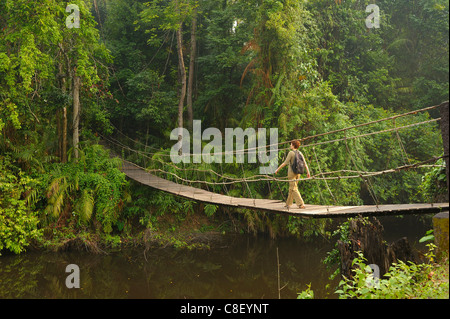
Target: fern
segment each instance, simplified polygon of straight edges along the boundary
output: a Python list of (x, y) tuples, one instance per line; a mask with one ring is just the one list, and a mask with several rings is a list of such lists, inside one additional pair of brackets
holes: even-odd
[(77, 203), (75, 211), (79, 216), (81, 220), (85, 223), (89, 222), (93, 213), (95, 203), (93, 195), (91, 190), (85, 189), (84, 189), (80, 198)]
[(39, 190), (37, 189), (32, 189), (28, 194), (25, 199), (28, 206), (30, 206), (36, 204), (39, 200)]
[(47, 190), (48, 205), (46, 208), (46, 212), (57, 218), (61, 212), (63, 208), (65, 200), (66, 192), (68, 185), (67, 181), (65, 177), (60, 177), (54, 179), (50, 184)]

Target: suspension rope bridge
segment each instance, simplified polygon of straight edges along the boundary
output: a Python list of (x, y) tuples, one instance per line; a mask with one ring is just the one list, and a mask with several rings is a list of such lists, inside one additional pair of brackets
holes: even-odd
[[(256, 174), (247, 177), (241, 163), (241, 177), (237, 175), (238, 163), (231, 164), (235, 174), (224, 174), (223, 163), (199, 164), (200, 168), (185, 164), (181, 167), (170, 161), (169, 151), (150, 147), (151, 152), (147, 152), (148, 146), (132, 139), (116, 128), (117, 132), (127, 140), (144, 147), (144, 151), (135, 149), (112, 137), (100, 136), (109, 147), (120, 151), (122, 159), (122, 171), (131, 179), (148, 186), (173, 195), (210, 204), (272, 212), (310, 218), (350, 217), (360, 215), (369, 216), (374, 215), (421, 214), (436, 213), (449, 208), (449, 203), (428, 203), (381, 205), (375, 190), (373, 178), (408, 170), (441, 166), (435, 164), (438, 160), (448, 156), (435, 157), (414, 164), (407, 153), (399, 131), (437, 122), (442, 118), (430, 119), (416, 123), (398, 126), (398, 119), (432, 110), (442, 106), (438, 105), (398, 115), (300, 139), (302, 142), (337, 134), (343, 134), (343, 137), (302, 145), (302, 149), (311, 149), (306, 157), (310, 164), (311, 178), (300, 178), (298, 181), (315, 183), (321, 205), (305, 205), (307, 209), (285, 208), (284, 195), (287, 191), (285, 186), (290, 181), (286, 178), (277, 178), (273, 176)], [(374, 172), (366, 171), (356, 143), (358, 139), (389, 133), (393, 134), (403, 161), (403, 165)], [(358, 179), (363, 181), (373, 201), (373, 205), (355, 206), (340, 205), (328, 182), (348, 181)], [(322, 171), (316, 147), (331, 143), (340, 144), (353, 168), (334, 171)], [(351, 130), (390, 121), (392, 121), (392, 128), (354, 135)], [(256, 198), (249, 184), (255, 183), (269, 193), (268, 199)], [(235, 155), (262, 151), (259, 147), (231, 151)], [(292, 141), (285, 141), (274, 145), (279, 146), (288, 144)], [(227, 152), (219, 152), (214, 155), (227, 155)], [(247, 197), (236, 197), (240, 194), (247, 194)], [(125, 153), (132, 158), (126, 161)], [(272, 199), (277, 195), (284, 199)], [(187, 156), (195, 156), (201, 154), (187, 154)], [(286, 150), (289, 148), (282, 148), (278, 151)], [(265, 147), (273, 147), (274, 143)], [(325, 187), (319, 186), (320, 181)], [(140, 162), (141, 166), (133, 162)]]

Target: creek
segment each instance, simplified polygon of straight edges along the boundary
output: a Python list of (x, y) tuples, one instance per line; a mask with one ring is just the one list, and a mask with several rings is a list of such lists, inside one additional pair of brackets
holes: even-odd
[[(0, 298), (65, 298), (159, 299), (278, 299), (278, 270), (280, 274), (281, 299), (293, 299), (310, 284), (316, 298), (336, 298), (334, 291), (339, 279), (329, 280), (330, 272), (322, 261), (333, 248), (336, 239), (315, 238), (304, 240), (292, 238), (279, 238), (274, 240), (266, 236), (258, 235), (227, 234), (220, 236), (220, 240), (206, 250), (189, 250), (169, 248), (154, 248), (145, 253), (143, 248), (126, 249), (103, 255), (96, 255), (78, 252), (56, 253), (30, 252), (19, 255), (0, 255)], [(432, 226), (431, 216), (383, 217), (379, 218), (385, 229), (385, 240), (389, 243), (406, 236), (414, 250), (424, 250), (424, 245), (417, 242)], [(76, 264), (80, 270), (80, 289), (68, 289), (65, 284), (67, 276), (66, 267), (70, 264)], [(332, 228), (336, 228), (344, 220), (334, 221)], [(277, 264), (277, 249), (280, 265), (279, 270)]]

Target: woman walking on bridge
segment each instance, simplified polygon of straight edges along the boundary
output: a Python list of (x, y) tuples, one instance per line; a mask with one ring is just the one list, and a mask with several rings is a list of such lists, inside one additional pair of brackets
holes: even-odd
[(309, 168), (304, 157), (302, 153), (298, 150), (301, 144), (297, 139), (296, 141), (291, 142), (290, 147), (291, 151), (289, 153), (285, 162), (276, 170), (275, 174), (278, 174), (279, 171), (286, 166), (288, 166), (289, 191), (289, 195), (285, 207), (289, 209), (293, 205), (294, 199), (300, 209), (305, 209), (305, 205), (300, 193), (298, 189), (298, 180), (305, 170), (309, 179), (311, 177), (310, 173)]

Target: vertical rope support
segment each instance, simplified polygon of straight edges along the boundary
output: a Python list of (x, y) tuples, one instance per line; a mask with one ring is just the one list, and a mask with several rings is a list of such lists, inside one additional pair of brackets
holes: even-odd
[[(376, 202), (377, 210), (379, 207), (379, 201), (376, 195), (375, 189), (371, 180), (373, 179), (371, 178), (373, 177), (369, 176), (367, 178), (367, 183), (370, 185), (371, 189), (372, 192)], [(358, 155), (358, 159), (360, 159), (362, 163), (362, 159), (362, 158), (355, 144), (355, 148)], [(355, 143), (356, 143), (356, 140), (352, 141)], [(364, 169), (364, 164), (362, 168)]]
[[(281, 188), (279, 183), (281, 182), (277, 181), (275, 177), (274, 178), (275, 182), (278, 187), (279, 190), (284, 202), (287, 202), (287, 198), (285, 198), (283, 191)], [(285, 157), (283, 162), (287, 159)]]
[[(221, 175), (223, 179), (224, 174), (223, 171), (222, 162), (220, 162)], [(228, 196), (228, 189), (226, 185), (226, 184), (223, 183), (223, 187), (225, 190), (225, 192)]]
[(269, 198), (272, 199), (272, 193), (269, 180), (267, 180), (267, 182), (269, 193)]
[[(155, 171), (155, 175), (157, 179), (156, 185), (157, 189), (158, 187), (161, 182), (161, 176), (159, 174), (158, 163), (156, 163)], [(161, 161), (159, 164), (160, 165), (162, 165)]]
[(210, 191), (210, 190), (206, 179), (207, 179), (206, 176), (206, 174), (204, 170), (203, 171), (203, 175), (205, 182), (206, 187), (208, 191), (209, 193)]
[(284, 202), (287, 202), (287, 199), (284, 195), (283, 191), (280, 186), (278, 181), (275, 181), (276, 185), (277, 185), (282, 196)]
[[(214, 183), (212, 187), (213, 189), (213, 191), (211, 195), (210, 200), (212, 201), (214, 195), (216, 191), (216, 186), (217, 184), (211, 171), (212, 171), (212, 168), (210, 167), (209, 171), (211, 178), (212, 182)], [(211, 164), (208, 165), (212, 166)]]
[[(185, 167), (185, 163), (183, 162), (182, 161), (183, 165), (183, 169), (185, 178), (185, 180), (190, 180), (187, 177), (187, 171)], [(182, 187), (183, 187), (185, 182), (183, 181), (181, 181), (178, 193), (179, 196), (181, 193)]]
[[(148, 157), (144, 157), (144, 167), (147, 167), (147, 163)], [(144, 153), (147, 152), (147, 140), (146, 143), (144, 147)]]
[[(230, 198), (230, 205), (234, 204), (233, 203), (233, 197), (231, 196), (229, 196), (229, 192), (228, 188), (224, 183), (223, 185), (226, 191), (227, 196), (231, 197)], [(224, 174), (223, 170), (222, 161), (220, 164), (221, 171), (221, 175), (223, 179)]]
[[(394, 117), (393, 121), (393, 125), (395, 129), (395, 133), (400, 147), (402, 152), (402, 156), (405, 164), (411, 164), (411, 162), (409, 158), (403, 143), (399, 134), (399, 130), (397, 127), (396, 123), (396, 119)], [(405, 159), (406, 157), (406, 161)]]
[(244, 169), (243, 164), (241, 164), (242, 171), (243, 173), (243, 177), (244, 175), (243, 179), (248, 190), (250, 196), (253, 200), (254, 205), (256, 208), (256, 201), (252, 194), (251, 190), (247, 182)]
[[(323, 196), (321, 186), (320, 188), (319, 182), (313, 173), (313, 179), (315, 181), (316, 187), (318, 190), (318, 191), (322, 204), (326, 204), (326, 201), (325, 201)], [(327, 211), (329, 214), (329, 206), (327, 203)], [(313, 172), (311, 167), (310, 170), (312, 174)], [(308, 159), (309, 161), (309, 158)]]
[(347, 137), (347, 131), (344, 131), (344, 138), (346, 146), (347, 151), (354, 166), (361, 178), (365, 183), (368, 188), (368, 190), (373, 200), (378, 210), (379, 206), (378, 200), (375, 195), (372, 191), (371, 187), (368, 182), (363, 176), (361, 171), (358, 167), (354, 159), (349, 147)]
[(313, 151), (316, 161), (319, 171), (319, 173), (322, 177), (328, 190), (336, 205), (337, 205), (337, 201), (330, 188), (326, 179), (325, 180), (325, 175), (323, 173), (321, 169), (320, 163), (319, 163), (315, 148), (316, 147), (313, 147)]

